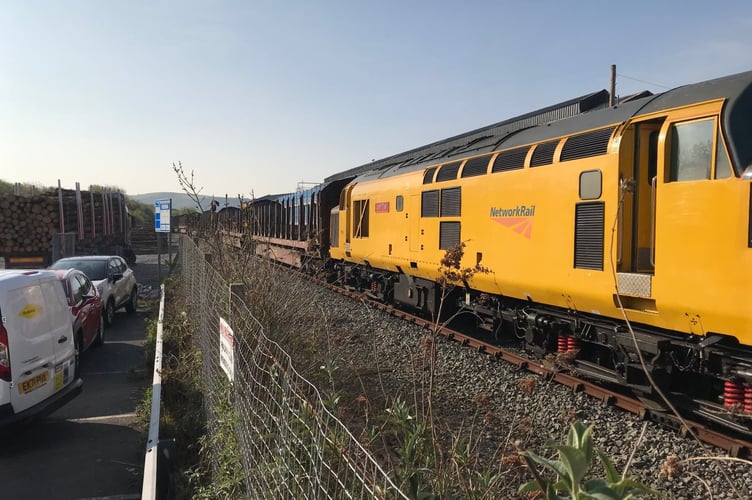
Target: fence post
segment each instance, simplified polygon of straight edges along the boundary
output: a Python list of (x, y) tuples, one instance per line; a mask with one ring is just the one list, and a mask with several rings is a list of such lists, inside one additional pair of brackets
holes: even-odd
[(229, 285), (228, 308), (228, 319), (233, 317), (233, 304), (237, 307), (239, 303), (242, 303), (244, 298), (246, 294), (246, 285), (242, 283), (232, 283)]
[[(240, 321), (241, 315), (237, 314), (238, 321), (235, 321), (236, 315), (233, 310), (239, 310), (242, 303), (243, 305), (246, 294), (246, 285), (242, 283), (229, 283), (228, 306), (228, 322), (235, 333), (236, 338), (233, 343), (233, 361), (234, 365), (233, 370), (236, 378), (242, 375), (238, 367), (239, 360), (238, 340), (237, 336), (240, 331)], [(238, 400), (237, 392), (240, 386), (233, 381), (233, 387), (230, 393), (231, 403), (236, 414), (239, 409), (237, 408)], [(241, 367), (244, 365), (241, 362)]]

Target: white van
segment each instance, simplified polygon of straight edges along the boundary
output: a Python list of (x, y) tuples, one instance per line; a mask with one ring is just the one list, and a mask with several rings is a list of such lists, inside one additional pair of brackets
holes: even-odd
[(0, 270), (0, 426), (22, 421), (51, 412), (66, 403), (81, 392), (83, 383), (78, 375), (78, 354), (75, 348), (71, 316), (63, 290), (54, 271), (34, 270)]

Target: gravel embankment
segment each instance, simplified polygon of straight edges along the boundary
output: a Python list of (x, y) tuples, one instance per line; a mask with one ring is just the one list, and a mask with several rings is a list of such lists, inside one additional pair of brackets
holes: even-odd
[[(513, 464), (517, 446), (556, 458), (555, 454), (543, 444), (548, 440), (563, 441), (573, 419), (578, 418), (587, 424), (594, 424), (594, 444), (611, 458), (620, 472), (630, 463), (627, 474), (674, 499), (711, 498), (748, 498), (752, 493), (752, 464), (731, 461), (695, 460), (707, 456), (723, 456), (723, 452), (691, 441), (651, 423), (644, 423), (632, 414), (607, 406), (585, 394), (575, 394), (568, 389), (452, 342), (438, 340), (437, 345), (436, 372), (433, 401), (434, 412), (440, 422), (457, 432), (473, 430), (474, 440), (484, 459), (507, 465), (502, 470), (512, 498), (519, 484), (532, 478), (519, 464)], [(306, 282), (305, 294), (327, 314), (329, 348), (340, 355), (341, 372), (351, 374), (342, 383), (353, 394), (363, 393), (372, 398), (401, 394), (406, 401), (421, 403), (428, 377), (426, 350), (428, 331)], [(675, 455), (683, 463), (673, 476), (667, 475), (667, 460)], [(594, 475), (604, 477), (600, 465), (595, 458), (591, 470)], [(725, 480), (722, 469), (730, 479), (733, 486)]]

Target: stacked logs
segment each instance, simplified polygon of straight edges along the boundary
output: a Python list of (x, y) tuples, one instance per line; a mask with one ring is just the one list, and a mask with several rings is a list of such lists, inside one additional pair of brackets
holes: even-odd
[(50, 252), (52, 236), (58, 232), (59, 220), (59, 204), (57, 196), (51, 195), (43, 195), (28, 197), (11, 195), (0, 198), (0, 254), (46, 253)]
[[(113, 253), (128, 242), (128, 229), (124, 214), (124, 203), (121, 193), (109, 194), (109, 215), (106, 215), (102, 193), (81, 192), (81, 218), (79, 222), (76, 192), (72, 190), (62, 190), (60, 196), (57, 190), (51, 190), (39, 195), (30, 196), (0, 195), (0, 257), (42, 255), (49, 261), (52, 256), (53, 238), (58, 233), (67, 233), (70, 237), (65, 241), (73, 243), (74, 247), (66, 247), (67, 251), (84, 254)], [(61, 196), (63, 211), (63, 232), (60, 225), (60, 200)]]

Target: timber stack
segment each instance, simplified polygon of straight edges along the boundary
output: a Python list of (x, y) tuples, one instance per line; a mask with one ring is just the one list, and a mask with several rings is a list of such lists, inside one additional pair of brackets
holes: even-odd
[(32, 268), (45, 267), (63, 256), (94, 254), (116, 254), (127, 256), (129, 252), (130, 223), (123, 193), (116, 192), (92, 192), (58, 189), (31, 196), (6, 195), (0, 196), (0, 268)]

